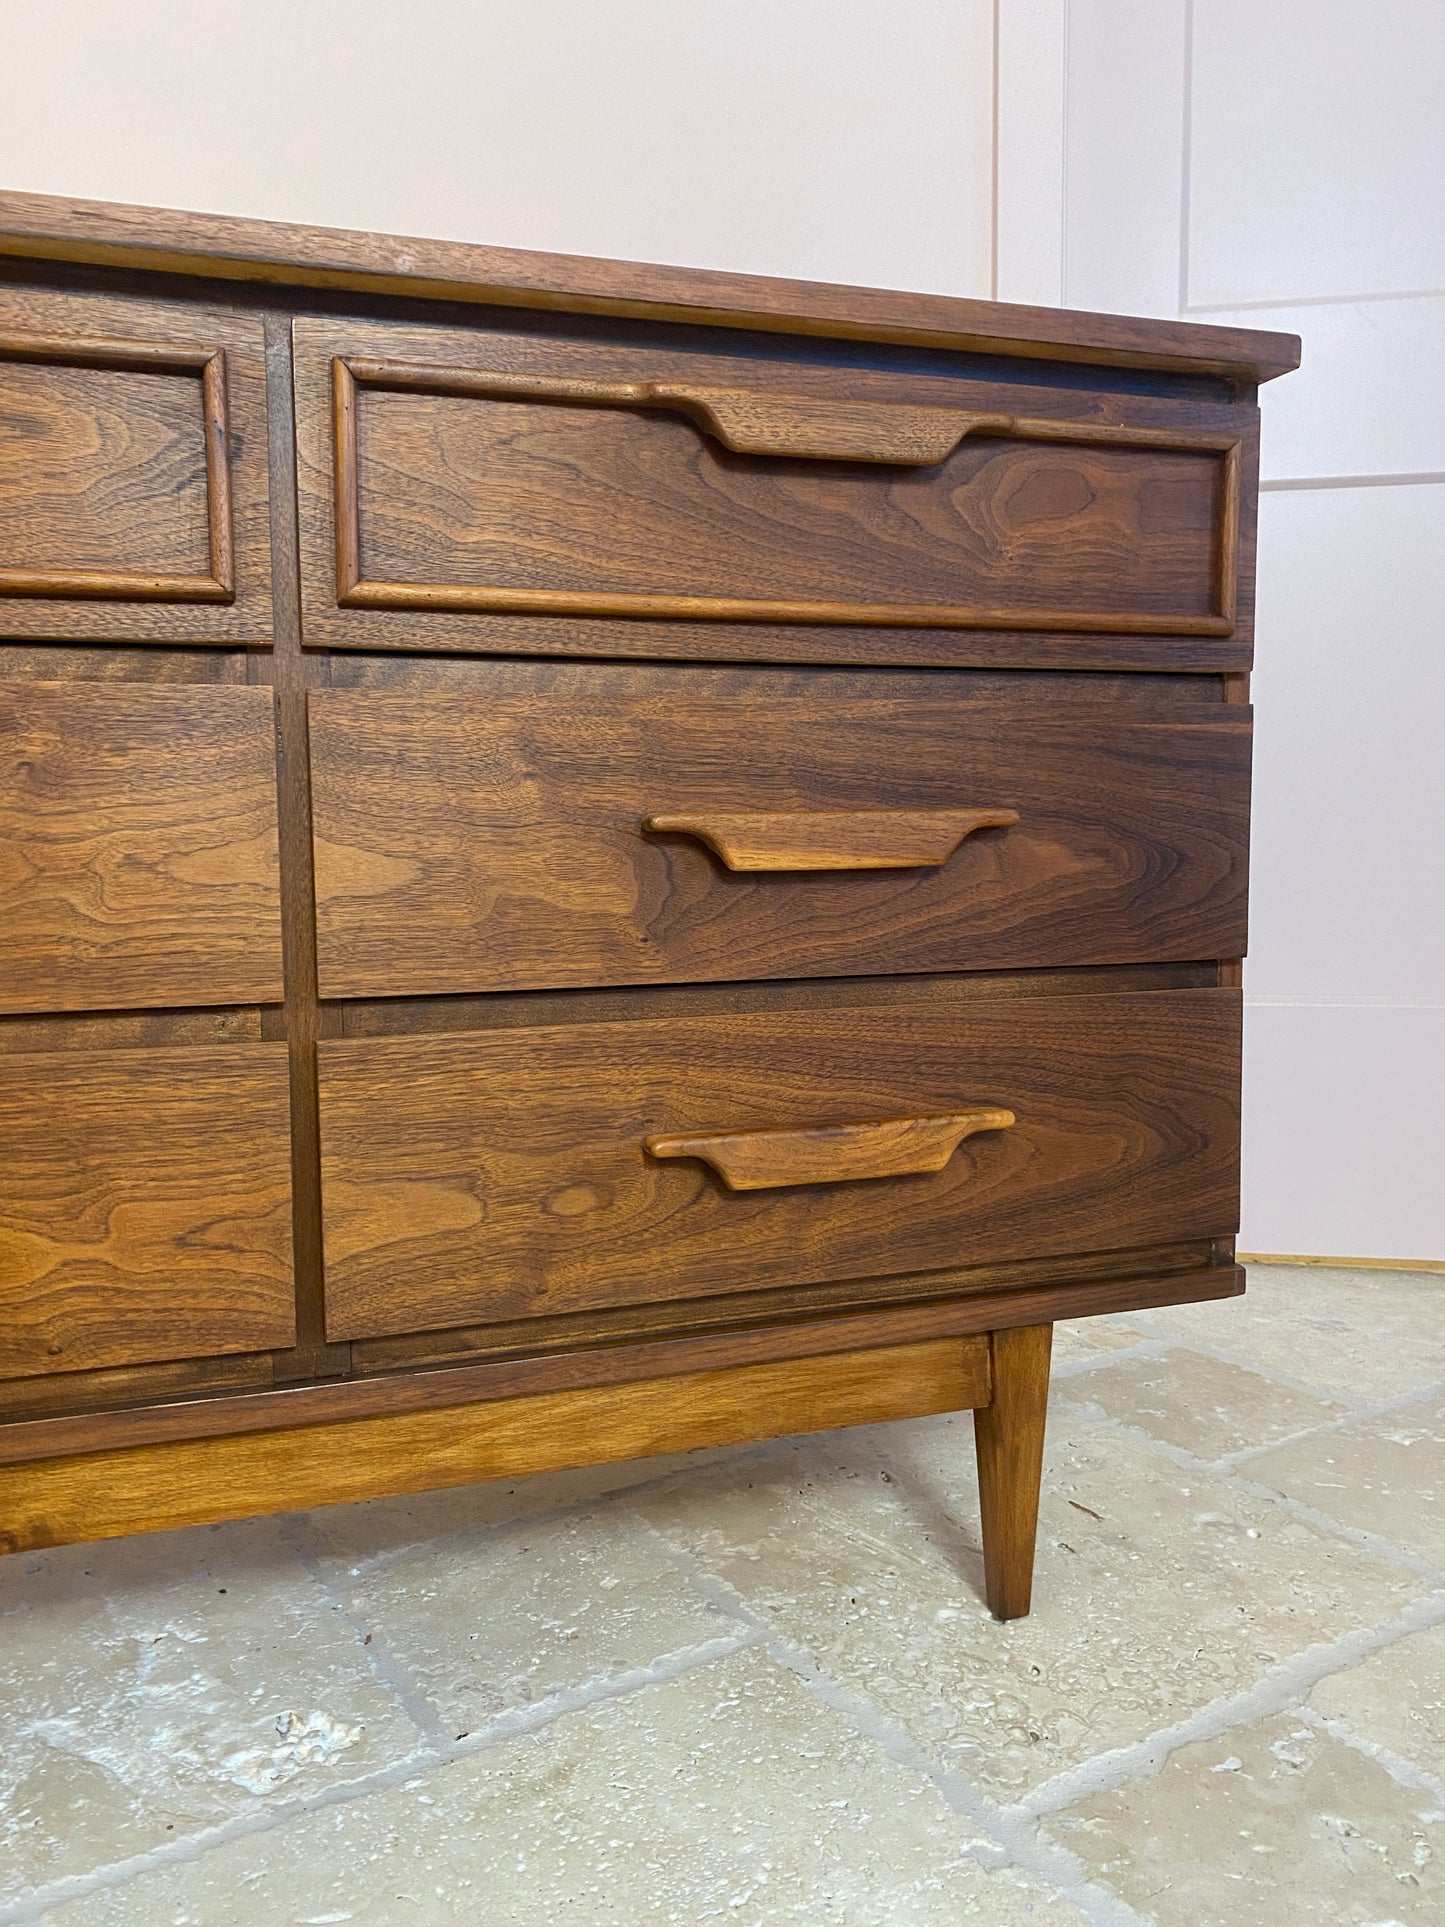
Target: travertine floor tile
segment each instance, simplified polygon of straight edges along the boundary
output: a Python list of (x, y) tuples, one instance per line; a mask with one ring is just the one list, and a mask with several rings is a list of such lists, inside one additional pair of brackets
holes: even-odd
[(1132, 1314), (1129, 1321), (1149, 1333), (1228, 1354), (1353, 1406), (1385, 1401), (1445, 1380), (1445, 1275), (1300, 1266), (1251, 1266), (1247, 1268), (1248, 1289), (1242, 1297)]
[(1099, 1316), (1072, 1322), (1061, 1322), (1054, 1325), (1052, 1362), (1054, 1370), (1063, 1365), (1098, 1361), (1110, 1354), (1139, 1344), (1145, 1335), (1141, 1331), (1108, 1316)]
[(414, 1750), (418, 1732), (387, 1689), (373, 1677), (361, 1639), (327, 1600), (270, 1521), (109, 1542), (0, 1559), (0, 1901), (37, 1884), (148, 1850), (179, 1834), (251, 1809), (266, 1795), (294, 1797), (363, 1775)]
[(1404, 1638), (1355, 1668), (1326, 1678), (1314, 1689), (1308, 1705), (1323, 1717), (1343, 1720), (1365, 1740), (1388, 1749), (1439, 1781), (1445, 1781), (1445, 1625)]
[(607, 1494), (685, 1470), (740, 1458), (753, 1448), (744, 1446), (709, 1449), (642, 1460), (611, 1463), (445, 1490), (320, 1508), (289, 1518), (287, 1537), (323, 1564), (333, 1559), (352, 1566), (426, 1540), (589, 1503)]
[(490, 1532), (413, 1548), (359, 1577), (346, 1597), (349, 1612), (377, 1636), (427, 1698), (449, 1739), (475, 1730), (500, 1713), (580, 1682), (645, 1666), (656, 1657), (736, 1633), (738, 1628), (695, 1595), (633, 1520), (604, 1506), (588, 1513), (518, 1522)]
[(1334, 1432), (1280, 1446), (1244, 1463), (1244, 1475), (1314, 1506), (1349, 1525), (1371, 1531), (1445, 1568), (1445, 1400), (1442, 1396), (1384, 1418), (1368, 1419)]
[(1121, 1358), (1106, 1371), (1096, 1371), (1068, 1381), (1060, 1389), (1066, 1398), (1095, 1403), (1110, 1416), (1209, 1460), (1296, 1434), (1342, 1415), (1341, 1405), (1286, 1388), (1244, 1368), (1181, 1349), (1173, 1349), (1162, 1357)]
[(1445, 1814), (1434, 1812), (1429, 1797), (1401, 1787), (1373, 1760), (1288, 1716), (1234, 1729), (1215, 1740), (1181, 1748), (1157, 1775), (1090, 1800), (1050, 1824), (1058, 1840), (1080, 1856), (1092, 1872), (1158, 1927), (1415, 1927), (1438, 1927), (1445, 1914)]
[(806, 1645), (826, 1673), (907, 1726), (923, 1745), (945, 1751), (996, 1797), (1010, 1799), (1099, 1751), (1128, 1744), (1255, 1680), (1284, 1658), (1357, 1627), (1388, 1621), (1429, 1585), (1296, 1522), (1268, 1501), (1251, 1499), (1210, 1476), (1195, 1477), (1097, 1425), (1062, 1412), (1052, 1416), (1033, 1615), (1003, 1628), (981, 1606), (975, 1481), (968, 1419), (957, 1416), (790, 1444), (734, 1473), (706, 1473), (673, 1489), (644, 1493), (628, 1503), (740, 1593), (766, 1624)]
[(550, 1927), (553, 1922), (664, 1923), (839, 1923), (841, 1927), (1084, 1927), (1079, 1911), (1033, 1878), (1009, 1872), (987, 1874), (961, 1852), (970, 1832), (925, 1780), (890, 1762), (765, 1657), (753, 1651), (560, 1719), (545, 1729), (391, 1790), (316, 1814), (55, 1911), (56, 1927), (254, 1927), (318, 1921), (356, 1923), (356, 1927), (478, 1927)]

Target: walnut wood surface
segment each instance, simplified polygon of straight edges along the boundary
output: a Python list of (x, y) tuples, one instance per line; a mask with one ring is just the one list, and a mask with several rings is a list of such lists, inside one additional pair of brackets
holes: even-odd
[[(688, 421), (655, 412), (656, 398), (703, 392), (674, 382), (611, 384), (338, 355), (331, 360), (337, 604), (349, 607), (966, 627), (1229, 634), (1234, 626), (1239, 500), (1240, 429), (1168, 429), (940, 411), (955, 448), (925, 468), (874, 467), (888, 431), (874, 431), (869, 454), (850, 463), (720, 451)], [(785, 409), (794, 420), (813, 403), (760, 391), (744, 397), (753, 415)], [(914, 446), (919, 409), (905, 407), (897, 439)], [(615, 397), (642, 394), (643, 406), (618, 409)], [(887, 420), (893, 411), (875, 401), (861, 405)], [(861, 404), (826, 398), (829, 413)]]
[[(935, 373), (907, 373), (478, 330), (464, 332), (300, 317), (295, 326), (306, 637), (309, 645), (875, 660), (1063, 661), (1047, 632), (1099, 635), (1074, 653), (1081, 662), (1183, 660), (1195, 666), (1248, 667), (1257, 423), (1252, 407), (1031, 388)], [(546, 392), (717, 389), (723, 381), (755, 410), (820, 408), (939, 414), (993, 424), (988, 436), (969, 436), (942, 465), (914, 468), (733, 453), (679, 413), (542, 400)], [(933, 624), (978, 633), (939, 650), (919, 640)], [(860, 643), (827, 632), (860, 624), (879, 632)]]
[(0, 285), (0, 636), (223, 642), (267, 640), (270, 628), (264, 385), (260, 325), (250, 317), (208, 306)]
[[(0, 1480), (0, 1528), (27, 1545), (682, 1444), (710, 1411), (732, 1437), (979, 1403), (978, 1339), (1064, 1316), (1234, 1292), (1237, 994), (1140, 986), (1236, 980), (1243, 916), (1256, 429), (1249, 379), (1293, 364), (1293, 339), (464, 249), (287, 230), (292, 257), (265, 259), (265, 227), (0, 196), (0, 257), (0, 293), (0, 451), (0, 680), (96, 706), (83, 753), (72, 728), (29, 732), (11, 849), (40, 866), (0, 931), (39, 963), (22, 1009), (0, 1019), (0, 1435), (0, 1450), (33, 1462)], [(1018, 1124), (962, 1143), (941, 1170), (733, 1192), (697, 1158), (649, 1159), (643, 1138), (817, 1132), (964, 1110), (1016, 1111)], [(146, 740), (184, 765), (198, 818), (164, 782), (131, 787), (159, 839), (141, 863), (102, 807), (136, 698), (248, 693), (276, 715), (251, 764), (179, 717)], [(275, 919), (229, 963), (145, 990), (216, 935), (169, 894), (257, 888), (231, 819), (278, 789), (284, 1004), (277, 1001)], [(695, 826), (745, 816), (739, 862), (877, 856), (861, 818), (1015, 811), (916, 870), (734, 871)], [(1003, 1364), (990, 1492), (990, 1586), (1016, 1603), (1036, 1497), (1028, 1405)], [(867, 673), (547, 666), (564, 656), (868, 664)], [(318, 986), (306, 706), (314, 697), (322, 976)], [(1178, 680), (1111, 671), (1226, 671), (1229, 702), (1183, 701)], [(330, 1299), (323, 1298), (316, 1063), (321, 1061)], [(379, 707), (329, 715), (330, 683), (371, 683)], [(448, 286), (476, 319), (394, 298)], [(86, 258), (171, 272), (162, 279), (63, 265)], [(85, 963), (95, 983), (69, 1007), (56, 986)], [(278, 285), (230, 297), (203, 273)], [(56, 941), (45, 916), (104, 924)], [(834, 1402), (840, 1354), (866, 1354)], [(887, 665), (927, 665), (904, 694)]]
[(1299, 337), (1250, 329), (1064, 311), (935, 295), (815, 283), (262, 221), (7, 191), (0, 194), (0, 253), (259, 282), (696, 323), (1069, 361), (1214, 374), (1245, 382), (1266, 381), (1299, 366)]
[(694, 836), (703, 842), (733, 871), (778, 872), (935, 867), (945, 862), (965, 837), (978, 829), (1011, 827), (1020, 819), (1015, 809), (984, 809), (923, 811), (895, 810), (665, 813), (648, 816), (642, 827), (650, 833)]
[[(328, 1334), (345, 1338), (832, 1278), (1226, 1233), (1236, 1224), (1239, 996), (1215, 990), (954, 1006), (904, 1005), (362, 1041), (321, 1040), (319, 1074)], [(643, 1139), (710, 1128), (724, 1115), (735, 1129), (811, 1128), (872, 1111), (924, 1114), (980, 1105), (1014, 1110), (1016, 1126), (968, 1140), (942, 1174), (734, 1194), (704, 1165), (647, 1159)]]
[(293, 1330), (287, 1085), (284, 1050), (256, 1045), (126, 1052), (0, 1056), (0, 1373), (16, 1376), (256, 1350), (289, 1344)]
[(764, 1320), (689, 1334), (640, 1332), (636, 1342), (586, 1346), (476, 1362), (446, 1369), (410, 1369), (306, 1384), (189, 1397), (185, 1385), (162, 1389), (157, 1375), (168, 1368), (146, 1368), (157, 1382), (140, 1393), (146, 1400), (108, 1410), (19, 1418), (0, 1424), (0, 1465), (129, 1445), (312, 1425), (381, 1413), (419, 1410), (745, 1364), (987, 1333), (1058, 1317), (1074, 1317), (1241, 1295), (1244, 1274), (1235, 1266), (1214, 1265), (1192, 1271), (1036, 1286), (783, 1320)]
[(340, 1421), (325, 1426), (144, 1446), (0, 1468), (0, 1551), (12, 1551), (490, 1479), (967, 1408), (988, 1394), (987, 1356), (976, 1341), (951, 1339), (876, 1350), (781, 1361), (442, 1409)]
[[(0, 497), (7, 505), (0, 593), (142, 600), (230, 602), (235, 588), (224, 349), (209, 346), (13, 333), (0, 335), (0, 415), (21, 431), (9, 443), (19, 473), (0, 475)], [(116, 527), (116, 501), (140, 495), (150, 509), (141, 526)], [(118, 418), (132, 473), (118, 472), (114, 431), (97, 444), (96, 427), (111, 428)], [(198, 381), (199, 396), (160, 377)], [(163, 551), (145, 567), (147, 545), (159, 539)], [(139, 376), (140, 380), (97, 382), (96, 375)], [(119, 568), (95, 562), (115, 551)], [(77, 473), (90, 458), (92, 474)]]
[(787, 1131), (761, 1130), (648, 1137), (643, 1144), (649, 1156), (660, 1159), (695, 1158), (706, 1162), (733, 1191), (779, 1188), (793, 1185), (838, 1183), (942, 1171), (960, 1142), (977, 1132), (1010, 1128), (1016, 1121), (1013, 1112), (993, 1107), (941, 1115), (866, 1121)]
[[(1126, 718), (1094, 705), (975, 705), (948, 697), (832, 698), (828, 683), (779, 672), (695, 671), (675, 694), (618, 695), (618, 672), (576, 670), (560, 696), (486, 691), (486, 677), (466, 693), (314, 690), (310, 702), (320, 983), (323, 997), (410, 996), (554, 986), (1119, 962), (1240, 955), (1245, 945), (1250, 712), (1220, 704), (1175, 717)], [(692, 833), (670, 837), (643, 830), (649, 818), (738, 812), (945, 811), (982, 801), (1019, 812), (1018, 825), (976, 831), (937, 869), (753, 875), (728, 871)]]
[(993, 1615), (1004, 1622), (1027, 1614), (1030, 1609), (1036, 1532), (1048, 1397), (1052, 1325), (1043, 1324), (993, 1332), (989, 1338), (993, 1399), (974, 1414), (987, 1603)]
[(274, 726), (270, 692), (257, 689), (114, 686), (82, 682), (0, 682), (0, 1011), (23, 1012), (279, 1001), (282, 995)]

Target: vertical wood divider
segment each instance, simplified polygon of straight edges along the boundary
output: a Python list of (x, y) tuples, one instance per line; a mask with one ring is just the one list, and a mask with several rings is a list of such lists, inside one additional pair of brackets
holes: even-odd
[(294, 1350), (274, 1354), (273, 1377), (277, 1383), (347, 1374), (351, 1368), (351, 1345), (326, 1341), (324, 1318), (316, 1051), (317, 1037), (341, 1034), (341, 1013), (320, 1006), (317, 989), (316, 938), (306, 701), (308, 688), (329, 681), (329, 656), (303, 654), (301, 636), (291, 315), (271, 310), (265, 315), (270, 487), (272, 514), (273, 650), (248, 652), (248, 679), (274, 686), (276, 703), (282, 934), (286, 1003), (263, 1011), (263, 1036), (289, 1043), (292, 1118), (293, 1239), (295, 1260), (297, 1336)]

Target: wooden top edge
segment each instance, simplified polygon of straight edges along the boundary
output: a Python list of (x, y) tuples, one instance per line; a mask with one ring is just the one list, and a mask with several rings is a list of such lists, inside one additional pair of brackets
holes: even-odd
[(0, 254), (266, 283), (639, 318), (1227, 377), (1236, 381), (1264, 382), (1298, 367), (1301, 342), (1293, 335), (1212, 325), (1056, 310), (941, 295), (827, 284), (177, 211), (0, 190)]

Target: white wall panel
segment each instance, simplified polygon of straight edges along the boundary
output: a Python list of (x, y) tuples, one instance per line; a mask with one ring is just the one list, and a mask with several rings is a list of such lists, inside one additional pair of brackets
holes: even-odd
[(242, 0), (199, 8), (187, 1), (0, 0), (6, 108), (0, 118), (0, 181), (13, 188), (760, 272), (987, 295), (991, 258), (992, 10), (989, 0), (913, 0), (899, 8), (852, 0), (432, 0)]
[(1208, 321), (1286, 330), (1302, 336), (1303, 358), (1300, 370), (1269, 385), (1263, 394), (1265, 422), (1261, 472), (1264, 479), (1445, 474), (1445, 294), (1369, 300), (1345, 304), (1315, 304), (1210, 312)]
[(1240, 1250), (1255, 1252), (1434, 1261), (1445, 1255), (1445, 1190), (1440, 1151), (1445, 1141), (1445, 1008), (1313, 1006), (1298, 1003), (1248, 1006), (1245, 1027), (1244, 1195)]
[(1065, 298), (1067, 305), (1101, 311), (1177, 318), (1180, 300), (1186, 80), (1186, 0), (1086, 0), (1069, 8), (1065, 148)]
[(1398, 291), (1445, 290), (1445, 12), (1439, 0), (1198, 0), (1193, 10), (1188, 307), (1217, 307)]
[(1347, 999), (1424, 999), (1445, 1006), (1445, 485), (1414, 485), (1268, 492), (1261, 501), (1258, 664), (1253, 682), (1257, 729), (1250, 951), (1245, 987), (1251, 996)]
[(1064, 303), (1064, 210), (1065, 106), (1068, 0), (997, 0), (996, 252), (994, 293), (1000, 300), (1055, 307)]

